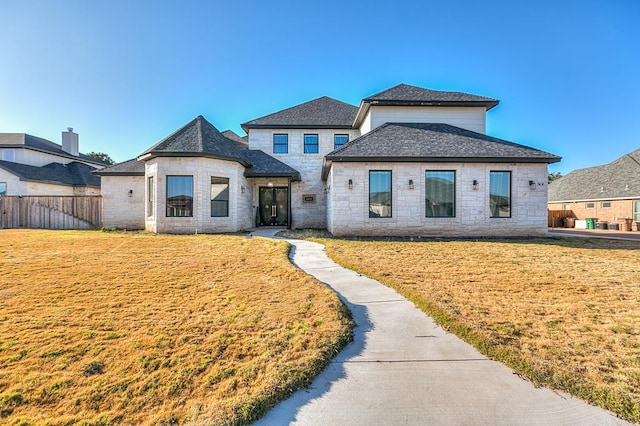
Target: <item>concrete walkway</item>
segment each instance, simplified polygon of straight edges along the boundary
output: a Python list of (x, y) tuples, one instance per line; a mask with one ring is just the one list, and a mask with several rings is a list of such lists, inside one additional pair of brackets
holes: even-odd
[[(301, 424), (306, 425), (616, 425), (628, 424), (610, 413), (564, 394), (543, 388), (536, 388), (513, 373), (510, 369), (479, 354), (476, 350), (453, 335), (446, 332), (402, 296), (376, 281), (339, 266), (327, 257), (323, 245), (303, 240), (286, 240), (293, 245), (292, 260), (295, 265), (334, 289), (350, 308), (356, 322), (355, 340), (336, 357), (326, 370), (317, 377), (309, 388), (300, 390), (274, 408), (256, 424), (261, 425)], [(273, 236), (273, 230), (260, 228), (251, 235)]]

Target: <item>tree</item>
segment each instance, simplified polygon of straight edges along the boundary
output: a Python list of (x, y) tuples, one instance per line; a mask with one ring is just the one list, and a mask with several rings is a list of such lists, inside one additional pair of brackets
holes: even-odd
[(550, 183), (561, 178), (562, 176), (563, 175), (559, 172), (554, 172), (556, 173), (548, 173), (548, 183)]
[(86, 154), (87, 156), (111, 165), (115, 164), (115, 162), (108, 154), (101, 152), (90, 152)]

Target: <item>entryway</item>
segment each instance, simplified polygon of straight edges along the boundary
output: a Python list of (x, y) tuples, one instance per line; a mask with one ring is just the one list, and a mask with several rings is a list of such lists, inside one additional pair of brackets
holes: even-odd
[(288, 226), (288, 187), (259, 187), (259, 226)]

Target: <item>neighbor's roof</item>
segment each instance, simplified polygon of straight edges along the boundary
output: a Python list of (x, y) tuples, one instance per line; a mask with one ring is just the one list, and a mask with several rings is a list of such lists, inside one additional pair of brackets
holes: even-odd
[(227, 137), (229, 139), (248, 145), (248, 137), (246, 136), (242, 137), (237, 134), (233, 131), (229, 129), (222, 132), (221, 132), (223, 136)]
[(388, 105), (397, 106), (478, 106), (485, 107), (487, 111), (498, 105), (499, 101), (492, 98), (459, 92), (441, 91), (427, 89), (406, 84), (400, 84), (391, 88), (367, 97), (363, 99), (360, 105), (357, 116), (354, 121), (353, 127), (359, 127), (371, 105), (377, 105), (384, 106)]
[(81, 153), (77, 157), (63, 150), (61, 145), (42, 138), (23, 133), (0, 133), (0, 148), (28, 148), (33, 150), (47, 153), (70, 159), (78, 159), (98, 165), (103, 166), (107, 164), (101, 161)]
[(96, 169), (83, 163), (77, 162), (71, 162), (64, 165), (60, 163), (52, 163), (39, 167), (11, 162), (5, 161), (0, 161), (0, 168), (5, 170), (19, 177), (20, 181), (25, 181), (72, 186), (87, 186), (100, 188), (100, 178), (92, 173)]
[(242, 124), (242, 128), (246, 131), (251, 128), (337, 128), (351, 128), (358, 110), (356, 106), (325, 96), (314, 100), (276, 112), (272, 114), (255, 119)]
[(605, 200), (631, 198), (640, 198), (640, 148), (617, 159), (609, 164), (576, 170), (552, 182), (548, 189), (548, 202), (563, 202), (597, 200)]
[(414, 161), (429, 162), (509, 162), (532, 163), (554, 163), (560, 161), (560, 157), (546, 152), (490, 136), (446, 124), (436, 123), (387, 123), (347, 143), (326, 156), (327, 160), (353, 162), (369, 161), (384, 162), (410, 162)]

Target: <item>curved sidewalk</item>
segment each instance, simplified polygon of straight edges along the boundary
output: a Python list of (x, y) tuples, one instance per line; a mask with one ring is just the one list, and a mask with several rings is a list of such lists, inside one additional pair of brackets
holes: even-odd
[[(410, 302), (388, 287), (336, 264), (327, 257), (321, 244), (300, 240), (286, 240), (293, 245), (291, 258), (294, 264), (334, 289), (350, 308), (356, 323), (354, 342), (347, 346), (313, 382), (309, 388), (300, 390), (270, 411), (256, 425), (298, 424), (303, 425), (392, 425), (400, 424), (419, 425), (427, 424), (442, 425), (613, 425), (628, 424), (608, 412), (567, 395), (542, 388), (536, 388), (530, 383), (521, 379), (504, 365), (486, 358), (469, 345), (445, 331)], [(257, 236), (270, 236), (266, 231), (251, 234)]]

